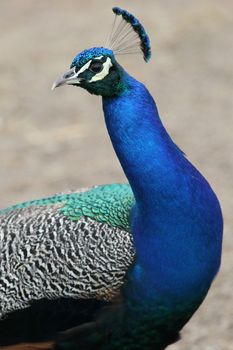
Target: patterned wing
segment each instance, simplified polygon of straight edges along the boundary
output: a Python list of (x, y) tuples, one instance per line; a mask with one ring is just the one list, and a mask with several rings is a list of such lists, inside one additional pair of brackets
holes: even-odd
[(132, 263), (134, 258), (134, 251), (129, 226), (129, 215), (134, 201), (132, 193), (128, 185), (108, 185), (91, 188), (85, 191), (63, 194), (41, 200), (21, 204), (4, 210), (0, 212), (1, 265), (0, 286), (0, 317), (17, 310), (26, 308), (34, 301), (44, 299), (52, 299), (63, 298), (111, 300), (118, 292), (123, 282), (126, 271)]

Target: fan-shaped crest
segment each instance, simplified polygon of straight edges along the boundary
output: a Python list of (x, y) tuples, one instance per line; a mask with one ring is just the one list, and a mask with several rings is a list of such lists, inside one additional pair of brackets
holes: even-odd
[[(148, 36), (144, 28), (137, 18), (136, 18), (129, 12), (118, 7), (114, 7), (112, 11), (116, 14), (114, 22), (113, 27), (106, 46), (113, 51), (115, 55), (124, 54), (131, 54), (135, 53), (142, 52), (145, 61), (148, 62), (151, 56), (151, 52), (150, 41)], [(121, 16), (120, 20), (117, 19)]]

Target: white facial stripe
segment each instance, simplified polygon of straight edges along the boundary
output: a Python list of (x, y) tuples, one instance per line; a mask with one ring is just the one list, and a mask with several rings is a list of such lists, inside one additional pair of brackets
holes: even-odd
[[(89, 68), (92, 62), (92, 60), (90, 60), (83, 66), (82, 66), (78, 72), (75, 72), (75, 67), (73, 67), (70, 71), (71, 74), (73, 72), (69, 78), (66, 78), (66, 84), (69, 84), (80, 83), (80, 81), (78, 77), (79, 75), (80, 74), (85, 71)], [(106, 61), (103, 64), (103, 68), (101, 72), (94, 75), (90, 81), (87, 81), (90, 83), (104, 79), (105, 76), (107, 76), (112, 65), (111, 59), (108, 57)], [(100, 57), (95, 57), (96, 60), (100, 60), (104, 57), (102, 56), (98, 56)]]
[(80, 83), (80, 80), (78, 78), (79, 74), (83, 72), (88, 69), (92, 61), (91, 60), (89, 61), (83, 66), (82, 66), (78, 72), (75, 72), (75, 67), (72, 68), (70, 72), (72, 72), (73, 70), (74, 74), (69, 78), (68, 78), (66, 83), (69, 84)]
[[(79, 83), (80, 81), (78, 79), (78, 73), (75, 72), (75, 67), (71, 68), (73, 69), (69, 69), (71, 70), (67, 72), (63, 77), (66, 81), (66, 85), (67, 84)], [(68, 74), (68, 78), (67, 76)]]
[[(75, 79), (80, 74), (89, 68), (90, 65), (92, 61), (91, 59), (90, 61), (88, 61), (85, 65), (81, 67), (79, 71), (72, 76), (71, 79)], [(98, 56), (100, 57), (96, 57), (95, 59), (100, 60), (104, 57), (102, 56)], [(73, 69), (75, 69), (74, 67)]]
[(92, 78), (89, 82), (90, 83), (98, 81), (104, 79), (109, 73), (110, 68), (112, 67), (112, 63), (110, 58), (108, 57), (106, 61), (106, 62), (103, 63), (103, 68), (101, 72), (96, 74)]
[(76, 76), (80, 74), (89, 68), (90, 64), (91, 64), (92, 60), (89, 61), (83, 66), (81, 68), (77, 73)]

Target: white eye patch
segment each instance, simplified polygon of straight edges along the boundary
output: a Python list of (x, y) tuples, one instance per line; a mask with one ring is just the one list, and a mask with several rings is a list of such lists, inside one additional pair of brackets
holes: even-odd
[[(89, 82), (90, 83), (102, 80), (106, 77), (109, 73), (110, 68), (113, 66), (110, 58), (108, 56), (107, 59), (103, 64), (103, 68), (100, 73), (95, 74)], [(96, 59), (101, 59), (102, 57), (98, 58)]]
[[(107, 59), (103, 64), (103, 70), (102, 68), (101, 72), (97, 73), (88, 81), (86, 82), (90, 83), (94, 82), (99, 81), (105, 78), (109, 73), (110, 68), (113, 66), (110, 58), (108, 56)], [(88, 70), (92, 62), (92, 60), (90, 60), (83, 66), (82, 66), (78, 72), (75, 72), (75, 68), (74, 68), (70, 71), (73, 71), (73, 75), (71, 75), (70, 79), (70, 83), (72, 83), (73, 83), (76, 78), (78, 84), (78, 76), (85, 71)], [(100, 60), (104, 57), (102, 56), (98, 57), (96, 57), (95, 60)], [(69, 82), (67, 82), (68, 83), (69, 85)]]

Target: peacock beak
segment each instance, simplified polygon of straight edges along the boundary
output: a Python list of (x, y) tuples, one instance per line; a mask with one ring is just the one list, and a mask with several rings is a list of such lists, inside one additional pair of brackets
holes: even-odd
[(51, 89), (53, 90), (58, 87), (64, 85), (70, 85), (79, 84), (82, 79), (78, 78), (78, 73), (80, 72), (75, 72), (75, 67), (74, 67), (71, 69), (62, 76), (57, 79), (53, 84)]

